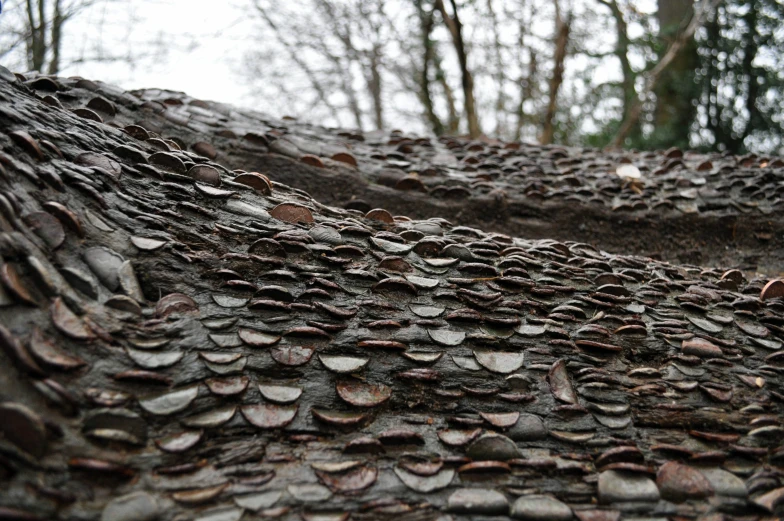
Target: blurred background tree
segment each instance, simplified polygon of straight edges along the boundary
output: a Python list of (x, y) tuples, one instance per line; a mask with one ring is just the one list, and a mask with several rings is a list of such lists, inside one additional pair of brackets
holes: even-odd
[(143, 32), (134, 10), (146, 5), (151, 7), (150, 0), (138, 0), (132, 3), (125, 0), (7, 0), (2, 3), (3, 10), (0, 19), (0, 62), (10, 67), (52, 75), (60, 74), (65, 70), (76, 70), (80, 65), (121, 64), (130, 69), (138, 65), (162, 60), (175, 44), (163, 42), (160, 34), (149, 34), (141, 41), (134, 41), (131, 37), (134, 32)]
[(697, 37), (698, 63), (695, 76), (698, 83), (696, 102), (697, 113), (691, 127), (695, 145), (705, 149), (716, 149), (733, 153), (743, 153), (749, 150), (777, 150), (780, 155), (784, 149), (782, 134), (784, 127), (784, 22), (784, 3), (779, 0), (746, 0), (721, 3), (707, 22), (705, 28)]
[[(616, 145), (649, 149), (670, 147), (712, 149), (734, 152), (782, 152), (784, 57), (784, 0), (589, 0), (387, 0), (306, 0), (286, 7), (273, 0), (253, 0), (264, 32), (272, 37), (273, 45), (247, 54), (251, 82), (264, 92), (258, 99), (276, 99), (289, 93), (286, 106), (294, 115), (308, 113), (313, 119), (367, 129), (380, 128), (389, 124), (437, 134), (462, 134), (572, 145)], [(293, 64), (300, 74), (282, 73)], [(384, 122), (376, 115), (387, 112)]]

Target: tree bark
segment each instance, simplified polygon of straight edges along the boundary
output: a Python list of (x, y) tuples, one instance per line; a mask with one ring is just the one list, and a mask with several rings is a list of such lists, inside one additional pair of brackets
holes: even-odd
[(505, 93), (506, 81), (505, 66), (503, 62), (502, 47), (501, 38), (498, 25), (498, 19), (493, 4), (493, 0), (487, 0), (487, 10), (492, 28), (493, 45), (495, 64), (495, 81), (497, 90), (497, 94), (495, 106), (495, 117), (496, 121), (495, 136), (501, 138), (506, 132), (506, 120), (507, 116), (506, 103), (506, 91)]
[(457, 109), (455, 95), (453, 90), (447, 80), (445, 72), (442, 67), (440, 57), (435, 53), (434, 59), (436, 70), (436, 78), (444, 93), (448, 114), (447, 133), (451, 135), (456, 135), (460, 125), (461, 116)]
[[(692, 35), (682, 39), (682, 47), (653, 90), (656, 97), (654, 117), (655, 130), (651, 142), (652, 147), (671, 146), (688, 147), (691, 125), (696, 114), (694, 100), (699, 93), (695, 81), (695, 72), (699, 62), (696, 43)], [(689, 22), (695, 15), (693, 2), (682, 0), (658, 0), (658, 6), (656, 17), (659, 24), (659, 40), (662, 47), (660, 59), (686, 29)]]
[(658, 85), (660, 81), (664, 78), (663, 74), (687, 45), (704, 20), (706, 16), (710, 14), (721, 0), (703, 0), (688, 25), (672, 43), (658, 64), (647, 74), (645, 87), (640, 93), (633, 106), (627, 119), (623, 121), (611, 145), (621, 147), (633, 128), (638, 124), (642, 109), (642, 102)]
[(520, 141), (522, 137), (522, 130), (525, 124), (526, 117), (524, 105), (525, 101), (532, 99), (537, 69), (537, 60), (535, 55), (533, 49), (529, 49), (529, 61), (527, 73), (527, 77), (520, 77), (520, 98), (517, 107), (516, 116), (517, 120), (514, 137), (514, 141)]
[(368, 79), (368, 86), (373, 103), (374, 115), (374, 121), (376, 129), (380, 130), (384, 128), (383, 106), (382, 93), (382, 83), (380, 71), (380, 48), (375, 44), (370, 52), (370, 63)]
[(433, 132), (440, 137), (444, 132), (444, 125), (436, 113), (434, 107), (430, 76), (430, 66), (434, 59), (434, 43), (431, 38), (434, 22), (434, 11), (425, 11), (421, 0), (416, 0), (415, 4), (419, 18), (423, 53), (422, 62), (422, 66), (419, 72), (419, 96), (423, 106), (425, 116)]
[(473, 78), (468, 66), (468, 58), (462, 31), (462, 23), (459, 17), (459, 10), (455, 0), (450, 0), (453, 16), (449, 15), (443, 0), (436, 0), (435, 7), (439, 10), (452, 38), (453, 44), (457, 55), (461, 73), (463, 94), (464, 96), (464, 108), (467, 120), (469, 135), (473, 138), (477, 138), (482, 134), (479, 122), (474, 94), (474, 87)]
[(622, 73), (623, 105), (621, 121), (625, 121), (628, 117), (633, 106), (637, 94), (635, 85), (636, 75), (633, 70), (629, 59), (630, 39), (628, 35), (628, 26), (625, 17), (616, 0), (596, 0), (601, 4), (609, 8), (613, 17), (615, 23), (617, 40), (614, 52), (620, 63)]
[(61, 8), (61, 0), (54, 0), (53, 11), (51, 34), (50, 41), (51, 51), (51, 59), (48, 68), (48, 73), (54, 75), (59, 74), (62, 42), (62, 26), (65, 21)]
[(28, 64), (31, 70), (42, 72), (44, 68), (46, 53), (46, 41), (45, 34), (46, 26), (45, 19), (46, 9), (45, 0), (26, 0), (26, 9), (30, 33), (29, 54)]
[(566, 55), (569, 39), (570, 27), (570, 21), (562, 18), (558, 0), (554, 0), (555, 10), (555, 22), (556, 31), (553, 75), (550, 80), (550, 90), (548, 104), (543, 124), (543, 129), (540, 139), (540, 144), (552, 144), (555, 131), (554, 119), (557, 108), (557, 99), (560, 88), (563, 82), (564, 63)]

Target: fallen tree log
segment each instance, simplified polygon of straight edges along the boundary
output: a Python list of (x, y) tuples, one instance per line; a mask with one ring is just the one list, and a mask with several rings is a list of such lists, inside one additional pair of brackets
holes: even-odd
[[(642, 518), (762, 519), (781, 515), (784, 300), (783, 282), (747, 278), (741, 271), (675, 265), (643, 257), (609, 254), (583, 243), (525, 239), (454, 224), (443, 218), (412, 220), (378, 209), (366, 212), (328, 207), (273, 179), (241, 173), (140, 128), (112, 128), (87, 112), (66, 110), (4, 71), (0, 80), (0, 407), (0, 519), (198, 520), (282, 519), (456, 519), (603, 520)], [(57, 79), (53, 88), (108, 89), (84, 80)], [(112, 105), (89, 102), (107, 113)]]

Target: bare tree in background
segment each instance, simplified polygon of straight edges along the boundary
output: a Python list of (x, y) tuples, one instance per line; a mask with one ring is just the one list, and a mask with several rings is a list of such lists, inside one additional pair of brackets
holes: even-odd
[[(309, 117), (364, 128), (385, 128), (390, 118), (427, 129), (438, 135), (465, 132), (476, 138), (482, 134), (483, 120), (500, 135), (510, 139), (515, 135), (537, 136), (529, 127), (542, 118), (540, 114), (517, 114), (528, 99), (518, 99), (539, 91), (531, 72), (538, 72), (535, 56), (539, 51), (531, 52), (527, 44), (538, 39), (529, 32), (531, 9), (510, 19), (509, 14), (542, 0), (486, 0), (465, 2), (447, 0), (304, 0), (296, 4), (283, 4), (269, 0), (252, 0), (268, 45), (260, 46), (247, 57), (249, 76), (259, 90), (265, 93), (260, 99), (285, 97), (286, 104), (296, 114), (308, 113)], [(481, 41), (467, 41), (475, 35), (476, 26), (467, 33), (462, 16), (475, 21), (479, 15), (489, 31)], [(477, 99), (477, 88), (469, 55), (474, 52), (485, 92), (481, 105)], [(519, 29), (526, 37), (504, 40), (506, 31)], [(536, 111), (545, 106), (536, 102)], [(494, 15), (484, 16), (488, 9)]]
[(20, 46), (25, 46), (28, 70), (51, 74), (57, 74), (62, 68), (62, 53), (65, 37), (65, 26), (72, 18), (106, 0), (19, 0), (15, 2), (7, 2), (5, 6), (5, 16), (11, 16), (13, 12), (24, 13), (19, 18), (19, 23), (7, 29), (7, 40), (0, 51), (0, 57), (11, 52)]
[(422, 54), (421, 65), (418, 71), (418, 90), (419, 98), (423, 106), (423, 111), (431, 129), (437, 135), (442, 135), (445, 131), (444, 123), (435, 111), (434, 96), (431, 75), (431, 67), (435, 65), (436, 44), (432, 38), (434, 23), (434, 9), (425, 7), (423, 0), (414, 0), (421, 36)]
[[(181, 47), (180, 42), (166, 40), (159, 34), (148, 40), (131, 45), (131, 35), (136, 27), (137, 19), (133, 16), (130, 3), (119, 0), (11, 0), (3, 3), (3, 14), (0, 18), (0, 59), (10, 66), (51, 75), (60, 74), (64, 70), (80, 64), (121, 62), (131, 68), (140, 63), (161, 62), (168, 51)], [(85, 27), (89, 23), (89, 33), (85, 37)], [(148, 0), (137, 0), (136, 7)]]
[[(718, 65), (725, 48), (708, 49), (699, 27), (719, 0), (594, 0), (384, 0), (302, 0), (293, 3), (270, 0), (253, 0), (262, 23), (262, 43), (248, 62), (264, 111), (281, 105), (312, 120), (369, 129), (396, 127), (449, 135), (465, 133), (475, 138), (485, 129), (499, 139), (577, 145), (650, 147), (689, 146), (698, 130), (707, 136), (703, 115), (710, 116), (714, 135), (744, 143), (753, 139), (760, 124), (765, 107), (782, 98), (777, 64), (769, 65), (753, 58), (780, 48), (784, 57), (784, 41), (774, 19), (784, 10), (784, 0), (721, 0), (724, 10), (749, 27), (748, 31), (717, 30), (725, 46), (739, 39), (744, 46), (733, 60), (758, 73), (747, 91), (750, 131), (736, 138), (719, 131), (713, 115), (731, 114), (714, 103), (730, 104), (721, 86), (733, 78)], [(697, 96), (674, 86), (678, 77), (686, 87), (710, 73)], [(696, 15), (668, 33), (668, 20), (692, 9)], [(695, 41), (699, 48), (699, 65), (712, 56), (710, 67), (695, 67), (693, 61)], [(767, 119), (784, 120), (783, 108)], [(755, 95), (763, 80), (767, 95)], [(666, 130), (676, 119), (677, 134)], [(720, 17), (713, 25), (724, 24)]]
[(610, 10), (614, 22), (616, 33), (616, 43), (613, 51), (619, 62), (621, 68), (622, 78), (621, 82), (622, 96), (622, 120), (628, 119), (636, 98), (637, 94), (635, 83), (637, 75), (632, 67), (630, 58), (631, 46), (631, 41), (629, 36), (627, 19), (617, 0), (595, 0)]
[(482, 133), (474, 94), (474, 80), (468, 65), (468, 54), (463, 33), (463, 25), (459, 15), (459, 9), (455, 0), (450, 0), (452, 14), (450, 15), (443, 0), (435, 0), (435, 6), (441, 14), (443, 20), (449, 30), (459, 63), (464, 101), (464, 110), (467, 118), (469, 135), (473, 138), (479, 137)]
[(552, 143), (555, 132), (555, 128), (554, 121), (557, 108), (557, 100), (559, 91), (563, 82), (564, 72), (564, 64), (566, 57), (569, 40), (571, 20), (571, 14), (567, 14), (565, 18), (562, 14), (559, 0), (554, 0), (555, 18), (555, 40), (554, 63), (553, 72), (549, 84), (549, 100), (544, 118), (542, 132), (539, 143), (548, 144)]
[[(695, 33), (715, 9), (721, 0), (701, 0), (683, 29), (679, 31), (677, 37), (672, 41), (660, 60), (646, 75), (644, 88), (623, 121), (613, 141), (613, 145), (621, 147), (632, 130), (639, 122), (643, 106), (642, 100), (661, 86), (661, 81), (671, 64), (677, 61), (683, 52), (691, 52), (691, 47)], [(657, 107), (666, 101), (666, 97)]]
[(497, 136), (508, 134), (508, 125), (509, 111), (507, 105), (507, 94), (506, 89), (508, 80), (504, 57), (504, 45), (501, 38), (500, 20), (496, 8), (494, 0), (486, 0), (487, 11), (492, 41), (491, 48), (494, 71), (492, 75), (495, 84), (497, 88), (497, 95), (494, 106), (496, 124), (494, 134)]
[[(347, 109), (356, 128), (365, 129), (369, 119), (371, 128), (381, 129), (385, 127), (385, 112), (383, 70), (388, 34), (388, 21), (384, 3), (368, 0), (307, 0), (302, 6), (306, 7), (306, 16), (296, 16), (278, 2), (267, 0), (253, 0), (254, 9), (267, 30), (281, 46), (286, 56), (304, 78), (308, 89), (316, 94), (314, 102), (328, 109), (332, 118), (340, 121), (340, 113)], [(250, 58), (255, 72), (264, 76), (265, 81), (275, 82), (279, 91), (285, 91), (289, 86), (284, 84), (292, 75), (270, 74), (261, 54)]]

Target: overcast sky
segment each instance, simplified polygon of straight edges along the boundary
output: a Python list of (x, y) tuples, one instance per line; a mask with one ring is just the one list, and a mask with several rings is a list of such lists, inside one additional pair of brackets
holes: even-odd
[[(185, 91), (196, 97), (247, 106), (251, 104), (248, 89), (239, 71), (245, 51), (253, 44), (255, 23), (238, 7), (238, 0), (211, 1), (202, 0), (108, 0), (106, 4), (68, 22), (64, 31), (69, 41), (61, 75), (78, 75), (120, 85), (125, 88), (156, 87)], [(90, 42), (102, 41), (105, 52), (129, 52), (138, 57), (137, 66), (130, 69), (126, 62), (67, 64), (81, 55), (92, 56), (98, 51), (90, 46)], [(3, 0), (3, 12), (0, 16), (0, 33), (21, 13), (22, 0)], [(159, 37), (168, 54), (162, 59), (143, 59)], [(18, 70), (23, 66), (9, 57), (2, 62)]]
[[(139, 19), (133, 38), (144, 48), (149, 41), (162, 35), (169, 53), (159, 62), (139, 59), (140, 66), (129, 72), (127, 66), (121, 63), (110, 65), (97, 63), (75, 68), (74, 73), (118, 83), (126, 88), (157, 87), (184, 91), (195, 97), (242, 105), (249, 105), (248, 89), (239, 71), (246, 49), (253, 44), (253, 30), (256, 25), (232, 0), (219, 2), (200, 0), (143, 0), (131, 9)], [(90, 31), (83, 23), (73, 28), (83, 33)]]

